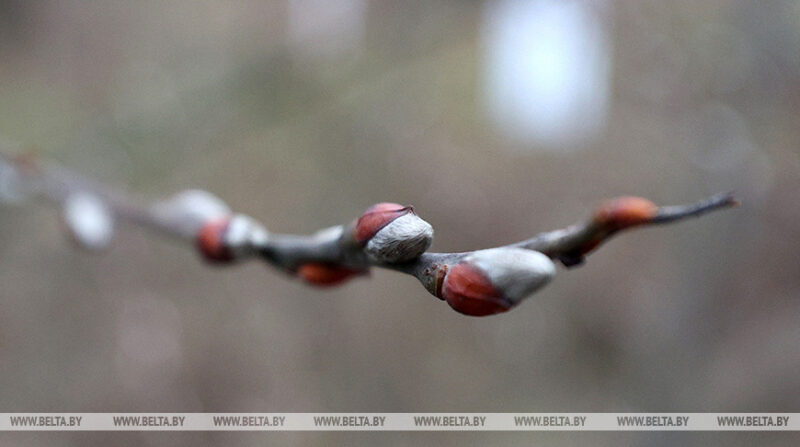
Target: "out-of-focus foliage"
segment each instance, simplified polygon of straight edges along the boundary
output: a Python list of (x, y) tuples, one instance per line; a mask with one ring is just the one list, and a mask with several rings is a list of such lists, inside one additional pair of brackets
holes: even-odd
[[(62, 236), (56, 211), (33, 205), (0, 206), (0, 411), (401, 411), (796, 411), (800, 402), (800, 275), (797, 270), (800, 171), (800, 7), (797, 2), (653, 1), (551, 2), (421, 2), (292, 0), (269, 2), (46, 1), (4, 0), (0, 4), (0, 132), (4, 142), (32, 148), (76, 170), (139, 195), (157, 198), (191, 186), (208, 189), (276, 231), (303, 233), (350, 220), (379, 200), (409, 203), (437, 229), (433, 250), (454, 251), (497, 246), (582, 219), (597, 200), (623, 194), (641, 195), (662, 203), (686, 203), (723, 190), (736, 190), (744, 207), (675, 226), (644, 230), (610, 242), (583, 267), (561, 274), (549, 287), (511, 313), (479, 320), (457, 315), (406, 276), (379, 270), (340, 289), (314, 290), (256, 263), (232, 269), (210, 269), (185, 247), (120, 224), (110, 250), (96, 256), (78, 251)], [(264, 435), (183, 434), (195, 444), (263, 445)], [(26, 436), (42, 444), (109, 445), (103, 434)], [(596, 444), (676, 441), (671, 436), (628, 434), (611, 437), (570, 437)], [(114, 438), (114, 445), (138, 445), (172, 439), (164, 434), (133, 433)], [(338, 434), (316, 433), (281, 437), (301, 445), (342, 441)], [(353, 440), (417, 444), (424, 435), (371, 434)], [(754, 438), (689, 436), (679, 442), (752, 444)], [(787, 436), (760, 433), (757, 444), (786, 445)], [(523, 441), (531, 436), (493, 434), (492, 443)], [(462, 445), (464, 436), (442, 434), (436, 443)]]

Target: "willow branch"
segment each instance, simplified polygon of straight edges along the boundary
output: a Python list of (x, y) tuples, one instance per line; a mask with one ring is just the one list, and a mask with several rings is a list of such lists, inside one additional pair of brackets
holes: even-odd
[[(91, 232), (104, 228), (82, 214), (91, 214), (94, 219), (123, 220), (193, 243), (205, 260), (218, 265), (229, 265), (247, 259), (261, 259), (283, 271), (318, 286), (334, 285), (368, 272), (371, 267), (385, 268), (415, 276), (431, 294), (446, 301), (457, 311), (471, 315), (487, 315), (506, 311), (549, 281), (555, 274), (554, 260), (570, 268), (581, 264), (587, 255), (617, 233), (632, 228), (676, 222), (717, 210), (738, 205), (732, 194), (720, 194), (693, 204), (658, 207), (648, 200), (636, 197), (621, 197), (601, 203), (587, 220), (562, 229), (542, 233), (527, 240), (495, 248), (457, 253), (426, 253), (433, 236), (433, 228), (415, 214), (414, 208), (388, 203), (376, 204), (351, 223), (327, 228), (311, 235), (278, 234), (269, 232), (254, 219), (231, 211), (223, 201), (204, 191), (185, 191), (167, 199), (147, 204), (56, 165), (27, 156), (14, 156), (0, 153), (0, 196), (12, 189), (17, 195), (38, 195), (66, 209), (78, 208), (81, 213), (65, 213), (67, 225), (76, 241), (89, 248), (98, 248), (97, 239)], [(77, 196), (82, 199), (79, 207), (72, 206)]]

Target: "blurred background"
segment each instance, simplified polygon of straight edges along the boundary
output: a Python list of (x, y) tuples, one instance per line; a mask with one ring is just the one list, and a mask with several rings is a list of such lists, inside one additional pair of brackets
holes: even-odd
[[(800, 275), (798, 269), (800, 206), (800, 6), (799, 2), (530, 0), (393, 2), (372, 0), (286, 0), (266, 2), (47, 1), (1, 0), (0, 5), (0, 133), (3, 144), (30, 150), (137, 196), (156, 199), (189, 187), (208, 189), (277, 232), (307, 233), (353, 219), (375, 201), (409, 203), (436, 228), (434, 251), (462, 251), (505, 244), (582, 220), (598, 200), (624, 194), (642, 195), (662, 205), (690, 202), (721, 191), (735, 190), (744, 206), (677, 225), (629, 233), (605, 245), (580, 268), (560, 271), (553, 283), (510, 313), (487, 318), (465, 318), (428, 294), (414, 278), (380, 270), (335, 289), (315, 290), (255, 262), (228, 269), (208, 268), (187, 247), (132, 226), (119, 227), (111, 250), (98, 255), (78, 251), (63, 234), (56, 209), (31, 202), (0, 206), (0, 411), (7, 412), (717, 412), (792, 412), (800, 405)], [(195, 445), (262, 445), (266, 439), (301, 445), (341, 442), (416, 444), (428, 440), (450, 446), (476, 440), (504, 444), (536, 439), (558, 444), (664, 444), (786, 445), (792, 434), (447, 434), (5, 433), (3, 445), (153, 445), (167, 441)]]

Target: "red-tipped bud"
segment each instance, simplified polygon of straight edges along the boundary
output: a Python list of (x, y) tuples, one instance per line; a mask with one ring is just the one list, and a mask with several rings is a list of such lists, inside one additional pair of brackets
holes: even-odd
[(325, 287), (338, 285), (350, 279), (355, 276), (366, 274), (367, 270), (357, 270), (333, 264), (312, 262), (301, 265), (297, 270), (297, 275), (308, 283), (316, 286)]
[(250, 217), (240, 214), (207, 220), (197, 233), (195, 239), (198, 248), (206, 260), (216, 263), (227, 263), (241, 259), (255, 252), (268, 238), (268, 232), (259, 224)]
[(198, 232), (196, 238), (196, 243), (197, 247), (206, 259), (211, 262), (222, 263), (233, 261), (233, 255), (224, 242), (224, 237), (231, 219), (228, 216), (216, 219), (210, 220), (205, 223)]
[(594, 221), (612, 230), (617, 230), (645, 223), (649, 221), (655, 217), (658, 211), (658, 207), (650, 201), (640, 197), (627, 196), (617, 198), (604, 202), (598, 207), (593, 216)]
[(505, 312), (518, 304), (527, 297), (550, 281), (555, 274), (555, 267), (552, 261), (542, 253), (526, 249), (505, 247), (478, 251), (472, 253), (447, 271), (441, 290), (441, 296), (455, 311), (472, 316), (485, 316)]
[(366, 244), (375, 234), (389, 223), (398, 217), (413, 212), (412, 208), (395, 203), (383, 202), (374, 205), (367, 209), (357, 221), (355, 231), (355, 238), (358, 243), (362, 244)]
[(356, 223), (354, 237), (356, 241), (363, 246), (367, 255), (378, 262), (393, 263), (408, 261), (421, 255), (431, 245), (433, 234), (433, 229), (430, 225), (415, 214), (412, 207), (391, 203), (379, 203), (366, 210)]
[(513, 303), (506, 299), (493, 285), (487, 276), (481, 271), (470, 264), (460, 263), (449, 270), (445, 278), (442, 290), (443, 297), (452, 308), (461, 313), (473, 316), (485, 316), (504, 312), (513, 307)]

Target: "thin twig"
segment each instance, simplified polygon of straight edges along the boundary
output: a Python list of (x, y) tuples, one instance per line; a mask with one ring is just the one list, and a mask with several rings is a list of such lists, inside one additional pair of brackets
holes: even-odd
[[(426, 240), (418, 240), (414, 246), (423, 248), (410, 259), (387, 259), (369, 255), (369, 245), (357, 237), (359, 221), (326, 229), (312, 235), (270, 234), (250, 218), (245, 219), (233, 231), (232, 214), (222, 202), (205, 192), (201, 202), (212, 200), (212, 211), (189, 208), (185, 197), (144, 205), (126, 195), (51, 163), (44, 163), (31, 156), (13, 156), (0, 152), (0, 172), (15, 174), (16, 187), (61, 205), (75, 194), (89, 194), (103, 203), (114, 218), (140, 225), (177, 238), (195, 240), (206, 258), (221, 263), (230, 263), (247, 258), (258, 257), (286, 272), (300, 276), (313, 284), (322, 285), (336, 284), (376, 266), (416, 276), (433, 295), (444, 299), (447, 294), (445, 280), (453, 268), (465, 262), (490, 269), (482, 259), (506, 259), (496, 255), (504, 250), (515, 260), (531, 251), (538, 252), (569, 267), (581, 264), (589, 253), (618, 232), (635, 227), (671, 223), (713, 211), (739, 205), (731, 193), (720, 194), (690, 205), (657, 207), (646, 199), (627, 197), (610, 200), (600, 205), (588, 220), (562, 229), (542, 233), (530, 239), (494, 249), (455, 253), (423, 253), (430, 242), (431, 232)], [(387, 215), (364, 214), (384, 224), (397, 216), (409, 215), (408, 219), (417, 219), (411, 208), (385, 208)], [(449, 304), (461, 312), (479, 315), (507, 310), (464, 308), (447, 298)], [(505, 290), (514, 289), (505, 279), (521, 277), (519, 272), (513, 273), (507, 266), (497, 275)], [(481, 293), (502, 296), (502, 292), (492, 292), (493, 283)], [(477, 290), (474, 283), (463, 290)]]

